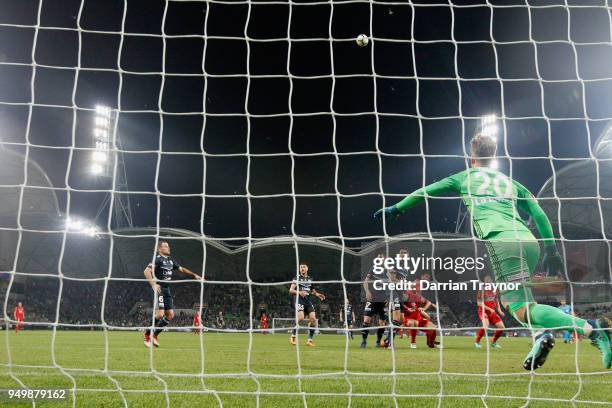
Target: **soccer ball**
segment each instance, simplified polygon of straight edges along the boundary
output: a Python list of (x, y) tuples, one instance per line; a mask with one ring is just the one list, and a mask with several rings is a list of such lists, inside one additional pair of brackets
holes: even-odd
[(369, 40), (368, 36), (364, 34), (360, 34), (357, 38), (356, 41), (357, 45), (361, 47), (367, 46), (369, 42)]

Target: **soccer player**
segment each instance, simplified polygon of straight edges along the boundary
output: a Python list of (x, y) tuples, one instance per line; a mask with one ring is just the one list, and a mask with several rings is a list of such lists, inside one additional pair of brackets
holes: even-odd
[[(378, 325), (381, 326), (385, 326), (388, 319), (386, 293), (378, 290), (375, 297), (370, 284), (374, 279), (376, 274), (371, 270), (366, 276), (363, 283), (363, 288), (366, 295), (366, 301), (364, 309), (362, 336), (362, 341), (359, 348), (366, 348), (367, 344), (367, 340), (369, 333), (369, 328), (371, 325), (372, 317), (378, 315), (379, 321)], [(380, 347), (381, 341), (386, 328), (380, 327), (377, 330), (377, 339), (374, 347)], [(385, 258), (385, 254), (379, 253), (376, 258)]]
[[(431, 307), (438, 309), (436, 304), (424, 298), (421, 294), (421, 281), (431, 281), (431, 276), (429, 272), (423, 272), (419, 278), (415, 279), (415, 289), (412, 291), (406, 291), (406, 300), (404, 304), (404, 327), (430, 327), (429, 331), (421, 329), (428, 335), (432, 337), (431, 342), (429, 337), (427, 337), (427, 345), (431, 348), (437, 347), (439, 343), (435, 341), (438, 333), (437, 328), (431, 321), (430, 316), (425, 312)], [(417, 349), (416, 338), (419, 329), (409, 328), (408, 332), (410, 336), (410, 348)], [(411, 292), (418, 296), (415, 298), (420, 301), (414, 304), (410, 300)], [(433, 333), (429, 332), (433, 329)]]
[(198, 310), (196, 310), (193, 317), (194, 334), (197, 334), (202, 332), (202, 323), (200, 315)]
[(21, 302), (18, 302), (17, 306), (14, 309), (14, 320), (17, 322), (15, 326), (15, 333), (18, 333), (22, 328), (22, 327), (21, 323), (24, 321), (25, 317), (25, 312)]
[(404, 326), (409, 327), (410, 339), (410, 348), (415, 349), (417, 348), (416, 341), (417, 330), (420, 329), (426, 334), (427, 342), (427, 346), (431, 348), (436, 348), (437, 346), (436, 340), (437, 332), (436, 326), (432, 323), (430, 318), (426, 311), (434, 304), (429, 301), (420, 294), (420, 290), (413, 290), (411, 291), (406, 291), (405, 294), (407, 298), (403, 305), (404, 313)]
[[(476, 348), (481, 348), (480, 341), (485, 334), (489, 326), (492, 325), (497, 328), (491, 342), (491, 347), (496, 348), (501, 348), (497, 343), (497, 341), (502, 334), (505, 327), (501, 318), (505, 316), (505, 315), (498, 300), (498, 295), (497, 291), (489, 289), (486, 289), (477, 291), (477, 298), (478, 314), (483, 326), (476, 334), (475, 345)], [(483, 280), (485, 284), (492, 283), (492, 279), (490, 275), (485, 275)]]
[(265, 335), (267, 334), (268, 324), (268, 317), (265, 311), (262, 311), (261, 315), (260, 316), (260, 326), (263, 331), (261, 332)]
[[(312, 302), (311, 295), (318, 297), (321, 301), (325, 301), (325, 295), (317, 291), (312, 284), (311, 278), (308, 274), (309, 268), (306, 263), (300, 263), (298, 280), (292, 283), (289, 289), (290, 294), (295, 296), (294, 304), (296, 312), (296, 324), (308, 317), (309, 323), (309, 335), (306, 345), (311, 347), (315, 346), (313, 339), (316, 329), (316, 314), (314, 306)], [(296, 345), (297, 328), (294, 328), (290, 337), (290, 344)]]
[[(393, 326), (388, 329), (386, 338), (382, 340), (381, 347), (388, 347), (392, 344), (396, 334), (399, 332), (404, 321), (403, 303), (404, 299), (404, 294), (402, 290), (394, 290), (390, 291), (389, 306), (391, 311), (392, 325)], [(390, 282), (398, 283), (407, 279), (410, 274), (409, 271), (399, 268), (395, 268), (386, 272)], [(401, 258), (399, 259), (406, 258), (410, 255), (406, 249), (400, 249), (397, 255)]]
[[(173, 278), (173, 272), (175, 271), (198, 280), (203, 279), (188, 269), (179, 265), (174, 259), (170, 257), (170, 245), (165, 241), (159, 241), (154, 262), (145, 268), (144, 274), (149, 284), (154, 291), (157, 297), (157, 309), (155, 315), (153, 338), (153, 345), (159, 348), (158, 336), (166, 325), (167, 326), (174, 316), (173, 303), (173, 298), (170, 289), (170, 282)], [(151, 329), (146, 329), (144, 336), (144, 344), (148, 349), (151, 345)]]
[[(574, 314), (571, 306), (567, 304), (565, 298), (564, 298), (560, 300), (560, 305), (558, 308), (566, 314), (570, 315)], [(573, 338), (571, 330), (565, 329), (563, 332), (564, 343), (572, 343), (573, 341), (572, 336)]]
[(216, 324), (217, 328), (221, 329), (225, 329), (225, 325), (224, 315), (222, 311), (219, 311), (216, 317)]
[(341, 323), (344, 323), (346, 315), (346, 325), (348, 334), (351, 340), (354, 338), (352, 330), (353, 326), (353, 322), (355, 321), (355, 315), (352, 304), (347, 297), (344, 307), (340, 309), (339, 319)]
[(590, 338), (593, 344), (600, 350), (604, 367), (608, 369), (612, 366), (612, 352), (610, 340), (609, 323), (606, 318), (587, 320), (568, 315), (557, 308), (535, 302), (530, 285), (532, 276), (540, 256), (540, 245), (517, 210), (523, 211), (533, 218), (544, 245), (545, 253), (543, 264), (551, 277), (563, 270), (563, 261), (557, 249), (550, 221), (534, 197), (524, 186), (500, 172), (489, 167), (496, 154), (497, 145), (493, 138), (478, 133), (471, 141), (471, 168), (465, 170), (415, 191), (395, 205), (378, 210), (373, 216), (394, 219), (409, 209), (424, 201), (426, 197), (452, 193), (459, 194), (471, 214), (476, 235), (485, 242), (492, 264), (495, 280), (499, 282), (520, 283), (520, 289), (501, 293), (502, 304), (518, 322), (526, 327), (544, 329), (536, 334), (532, 348), (523, 362), (524, 369), (530, 370), (539, 368), (545, 361), (554, 344), (554, 338), (549, 328), (573, 326), (578, 333)]

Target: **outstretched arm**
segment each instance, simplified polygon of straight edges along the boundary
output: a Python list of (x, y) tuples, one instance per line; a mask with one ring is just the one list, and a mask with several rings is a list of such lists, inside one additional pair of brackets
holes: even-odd
[(178, 270), (179, 272), (185, 275), (190, 276), (194, 279), (198, 280), (202, 279), (201, 276), (198, 275), (193, 272), (187, 268), (186, 268), (182, 266), (178, 268)]
[(395, 218), (409, 209), (425, 201), (427, 196), (438, 196), (446, 193), (457, 192), (459, 191), (459, 184), (454, 176), (450, 176), (415, 191), (410, 194), (395, 205), (378, 210), (374, 215), (375, 218), (381, 218), (383, 211), (387, 217)]

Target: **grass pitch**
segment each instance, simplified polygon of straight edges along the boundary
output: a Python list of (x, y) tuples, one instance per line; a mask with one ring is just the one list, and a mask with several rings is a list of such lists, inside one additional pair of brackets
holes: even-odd
[[(603, 372), (599, 352), (584, 339), (577, 346), (558, 341), (545, 366), (532, 375), (520, 366), (530, 346), (527, 338), (501, 338), (502, 349), (474, 349), (472, 337), (445, 337), (443, 350), (428, 349), (422, 336), (418, 337), (418, 350), (409, 349), (407, 339), (398, 340), (395, 351), (373, 348), (373, 335), (366, 350), (359, 349), (360, 336), (349, 342), (342, 335), (317, 335), (315, 348), (305, 347), (305, 336), (301, 334), (299, 347), (290, 346), (287, 334), (263, 335), (205, 333), (201, 335), (171, 332), (160, 335), (161, 348), (150, 350), (143, 346), (141, 332), (112, 332), (58, 331), (54, 339), (51, 331), (28, 331), (17, 334), (0, 332), (0, 389), (20, 387), (11, 374), (30, 388), (71, 388), (76, 385), (76, 407), (140, 407), (250, 407), (329, 407), (344, 406), (359, 407), (492, 407), (519, 407), (529, 402), (529, 407), (577, 407), (612, 405), (612, 371)], [(69, 400), (62, 402), (36, 402), (37, 407), (72, 406), (72, 393), (68, 392)], [(32, 406), (31, 402), (8, 402), (4, 391), (0, 406)], [(9, 372), (9, 349), (12, 368)]]

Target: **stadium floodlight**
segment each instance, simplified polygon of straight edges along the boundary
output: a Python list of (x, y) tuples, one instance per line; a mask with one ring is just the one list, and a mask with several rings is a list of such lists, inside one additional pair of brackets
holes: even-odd
[(491, 115), (486, 115), (482, 117), (482, 123), (483, 127), (489, 125), (495, 124), (496, 120), (496, 115), (494, 114), (489, 114)]
[(91, 226), (84, 229), (83, 228), (83, 233), (91, 237), (95, 237), (97, 235), (98, 231), (96, 227), (92, 226)]
[(108, 131), (107, 129), (95, 128), (94, 131), (94, 136), (101, 138), (107, 139), (108, 137)]
[(73, 218), (69, 217), (66, 221), (66, 230), (69, 232), (87, 235), (88, 236), (93, 237), (97, 236), (99, 231), (97, 227), (90, 222), (89, 221), (77, 218)]
[(70, 231), (81, 231), (83, 228), (83, 223), (81, 220), (69, 218), (66, 221), (66, 229)]
[(497, 119), (495, 114), (483, 115), (480, 122), (480, 131), (482, 135), (488, 136), (495, 140), (497, 139), (497, 134), (499, 129), (496, 123)]
[(97, 175), (101, 175), (104, 170), (103, 166), (99, 165), (101, 164), (95, 164), (95, 163), (91, 165), (90, 170), (92, 174)]
[(97, 116), (94, 121), (96, 125), (104, 128), (108, 127), (109, 123), (109, 117)]
[(94, 151), (93, 155), (92, 157), (95, 162), (106, 162), (108, 158), (108, 156), (106, 152), (100, 151)]
[(107, 152), (109, 148), (109, 144), (105, 142), (100, 141), (96, 141), (96, 149), (100, 151)]
[(493, 124), (492, 124), (484, 127), (483, 126), (482, 133), (482, 134), (495, 138), (498, 131), (498, 129), (497, 125)]
[(110, 150), (111, 146), (110, 142), (110, 133), (112, 118), (112, 113), (111, 108), (103, 105), (96, 105), (95, 114), (93, 121), (93, 130), (92, 128), (94, 148), (90, 158), (91, 162), (90, 169), (90, 173), (97, 176), (110, 176), (112, 164), (110, 162)]
[(101, 105), (97, 105), (96, 108), (96, 113), (97, 115), (110, 118), (110, 108), (106, 106)]

